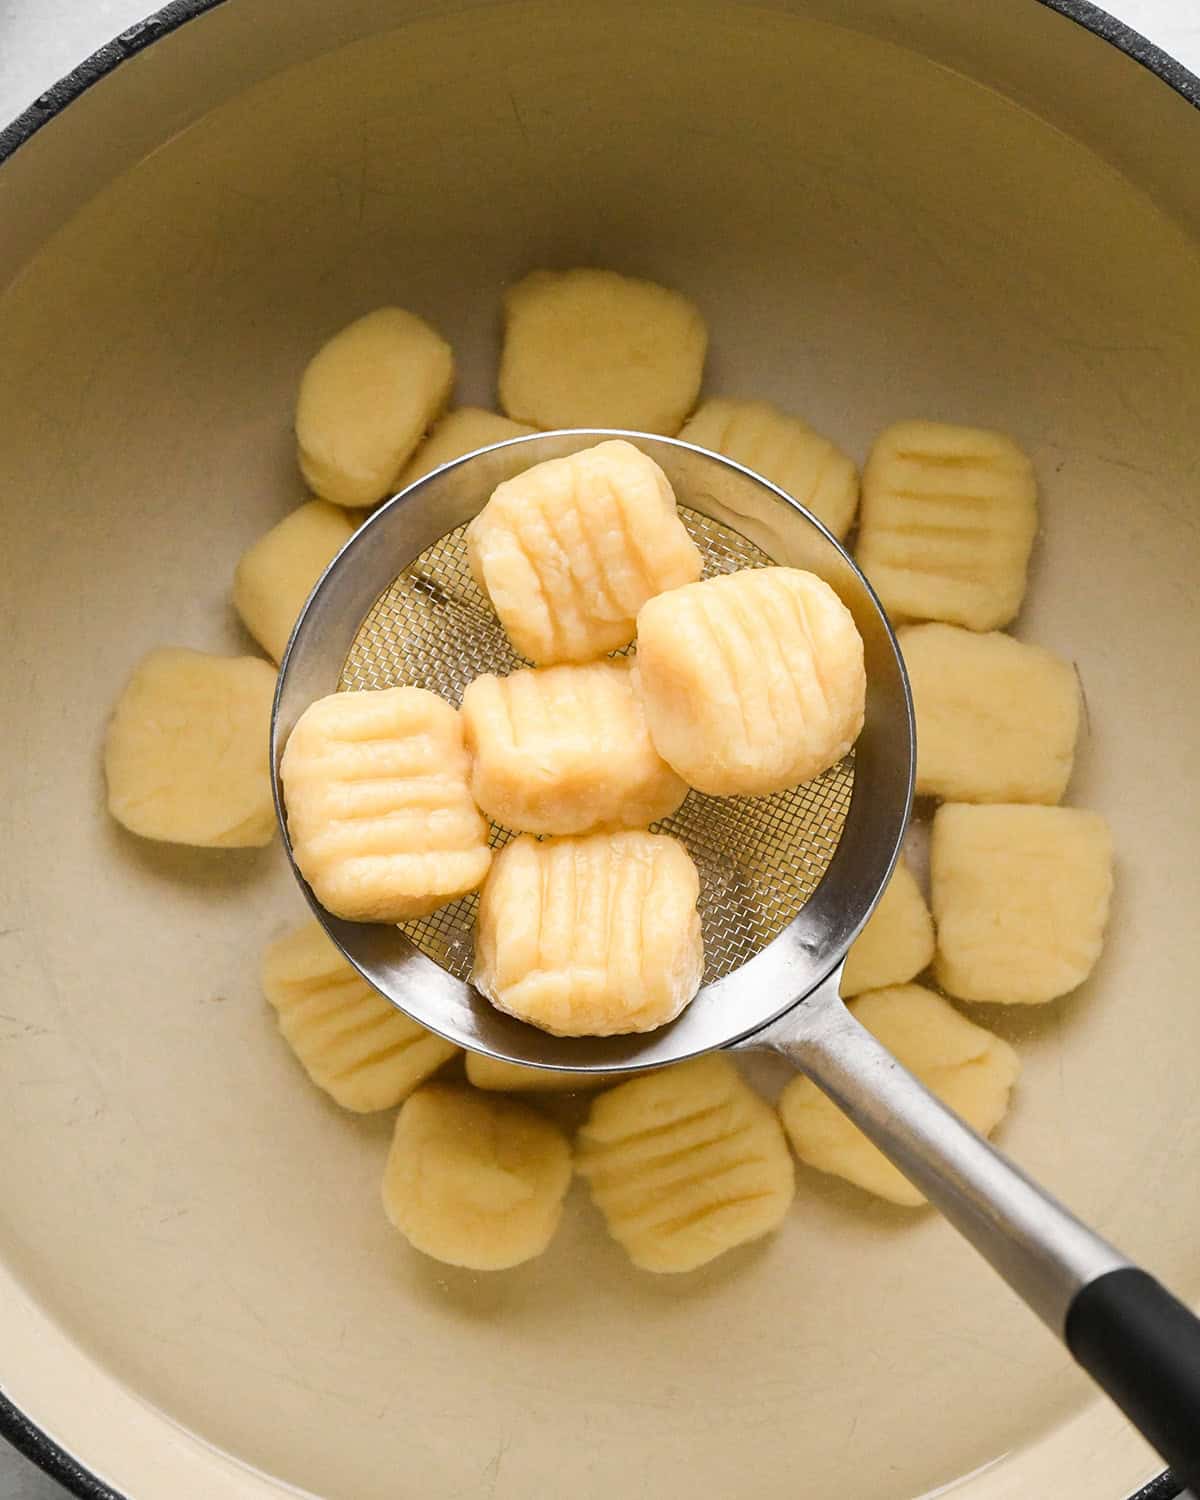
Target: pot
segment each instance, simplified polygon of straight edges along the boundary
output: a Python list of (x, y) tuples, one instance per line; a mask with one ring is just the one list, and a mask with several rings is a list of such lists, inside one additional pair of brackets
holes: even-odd
[(1200, 1009), (1191, 1001), (1200, 837), (1196, 476), (1200, 471), (1200, 83), (1084, 5), (941, 0), (440, 3), (436, 0), (231, 0), (173, 5), (86, 65), (0, 137), (0, 554), (4, 559), (4, 864), (0, 876), (0, 1327), (7, 1430), (80, 1494), (239, 1500), (307, 1491), (333, 1500), (544, 1495), (898, 1499), (959, 1482), (964, 1500), (1040, 1495), (1126, 1497), (1160, 1467), (1151, 1452), (951, 1230), (802, 1169), (797, 1207), (780, 1235), (678, 1280), (635, 1274), (579, 1201), (545, 1259), (495, 1278), (424, 1261), (395, 1237), (377, 1203), (391, 1119), (346, 1117), (307, 1087), (257, 992), (260, 947), (304, 914), (280, 851), (191, 851), (127, 837), (104, 817), (98, 745), (132, 662), (158, 643), (247, 651), (227, 598), (235, 558), (304, 495), (289, 421), (299, 372), (318, 343), (361, 311), (394, 301), (434, 321), (460, 356), (459, 402), (493, 404), (500, 290), (534, 265), (605, 264), (682, 288), (704, 309), (712, 335), (708, 390), (778, 400), (861, 459), (878, 429), (908, 415), (1010, 430), (1035, 459), (1044, 522), (1019, 633), (1076, 661), (1089, 709), (1070, 801), (1107, 813), (1118, 850), (1118, 894), (1107, 951), (1091, 982), (1064, 1002), (985, 1018), (1019, 1048), (1025, 1068), (1002, 1146), (1102, 1232), (1195, 1303), (1200, 1300), (1200, 1106), (1190, 1064), (1200, 1053)]

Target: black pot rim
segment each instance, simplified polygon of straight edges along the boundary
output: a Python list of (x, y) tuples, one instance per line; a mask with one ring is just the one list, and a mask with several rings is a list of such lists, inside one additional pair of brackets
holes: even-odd
[[(130, 57), (192, 20), (228, 0), (169, 0), (161, 9), (129, 28), (95, 52), (49, 88), (11, 122), (0, 129), (0, 164), (95, 83), (114, 71)], [(1088, 0), (1036, 0), (1116, 47), (1157, 77), (1200, 110), (1200, 78), (1152, 42)], [(0, 1436), (80, 1500), (129, 1500), (84, 1467), (34, 1423), (0, 1391)], [(1169, 1473), (1163, 1473), (1129, 1500), (1175, 1500), (1182, 1488)]]

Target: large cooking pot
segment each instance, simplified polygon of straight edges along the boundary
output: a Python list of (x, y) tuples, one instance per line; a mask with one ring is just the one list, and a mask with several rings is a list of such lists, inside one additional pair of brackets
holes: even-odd
[(806, 1172), (795, 1212), (779, 1237), (680, 1280), (634, 1274), (581, 1204), (544, 1260), (490, 1279), (435, 1266), (397, 1240), (377, 1205), (389, 1120), (348, 1118), (304, 1086), (256, 992), (259, 947), (301, 913), (281, 852), (191, 852), (126, 837), (101, 815), (100, 734), (130, 663), (155, 643), (242, 650), (226, 577), (241, 549), (303, 496), (288, 424), (298, 372), (320, 339), (371, 305), (396, 301), (433, 319), (461, 355), (460, 400), (493, 401), (498, 291), (534, 264), (605, 263), (682, 287), (703, 307), (713, 331), (709, 389), (779, 399), (861, 457), (878, 428), (908, 414), (1010, 429), (1035, 457), (1045, 525), (1021, 631), (1077, 661), (1089, 712), (1072, 799), (1109, 814), (1120, 857), (1112, 938), (1094, 981), (1058, 1005), (987, 1018), (1019, 1046), (1026, 1067), (1003, 1145), (1098, 1228), (1194, 1301), (1200, 1300), (1200, 1006), (1195, 1005), (1200, 537), (1200, 84), (1085, 5), (983, 0), (535, 1), (495, 4), (402, 0), (178, 2), (87, 64), (0, 137), (0, 550), (3, 560), (3, 861), (0, 876), (0, 1370), (8, 1431), (80, 1493), (148, 1500), (247, 1500), (307, 1490), (332, 1500), (528, 1496), (896, 1500), (960, 1480), (962, 1497), (1124, 1496), (1156, 1473), (1156, 1458), (997, 1279), (934, 1216), (911, 1216)]

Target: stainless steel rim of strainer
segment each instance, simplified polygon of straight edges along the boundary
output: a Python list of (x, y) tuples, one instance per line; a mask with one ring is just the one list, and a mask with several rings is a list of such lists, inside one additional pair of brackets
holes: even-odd
[[(377, 509), (322, 575), (299, 618), (281, 666), (271, 725), (271, 759), (275, 804), (289, 861), (317, 918), (347, 958), (372, 986), (413, 1019), (463, 1047), (526, 1066), (611, 1072), (657, 1067), (730, 1044), (763, 1029), (811, 993), (835, 970), (885, 888), (899, 852), (911, 809), (915, 754), (912, 703), (899, 648), (879, 601), (847, 553), (817, 519), (783, 491), (734, 462), (676, 439), (615, 430), (582, 429), (516, 438), (467, 456), (430, 473)], [(739, 967), (703, 987), (678, 1020), (655, 1032), (603, 1038), (555, 1038), (496, 1010), (469, 985), (444, 969), (395, 926), (345, 922), (324, 911), (296, 868), (288, 835), (279, 768), (283, 747), (299, 716), (311, 702), (338, 689), (348, 655), (374, 604), (410, 564), (479, 511), (497, 485), (537, 463), (567, 455), (614, 436), (626, 439), (655, 460), (668, 476), (681, 505), (727, 528), (775, 562), (806, 569), (827, 580), (847, 605), (863, 638), (868, 682), (865, 728), (855, 749), (853, 787), (835, 850), (815, 889), (777, 935)], [(422, 685), (417, 670), (407, 679)]]

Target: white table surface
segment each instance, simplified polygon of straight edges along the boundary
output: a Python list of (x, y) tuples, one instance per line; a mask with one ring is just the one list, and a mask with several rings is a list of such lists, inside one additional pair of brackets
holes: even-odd
[[(77, 62), (153, 9), (155, 0), (0, 0), (0, 124), (6, 123)], [(1106, 9), (1200, 74), (1200, 0), (1109, 0)], [(66, 1492), (0, 1441), (0, 1500), (64, 1500)], [(140, 1500), (166, 1500), (170, 1497), (136, 1497)]]

